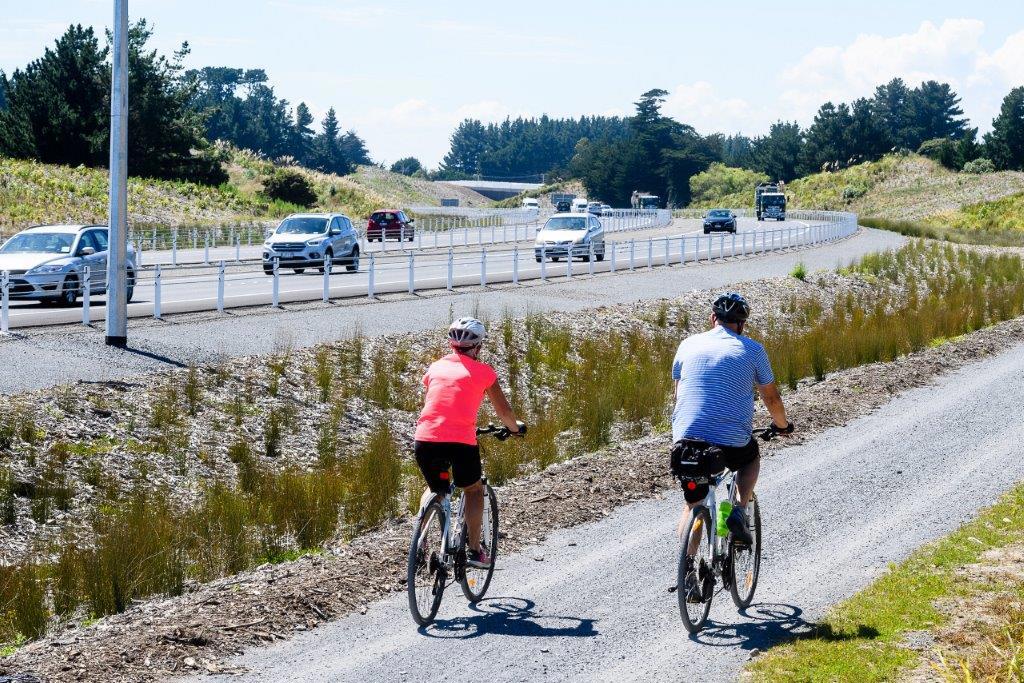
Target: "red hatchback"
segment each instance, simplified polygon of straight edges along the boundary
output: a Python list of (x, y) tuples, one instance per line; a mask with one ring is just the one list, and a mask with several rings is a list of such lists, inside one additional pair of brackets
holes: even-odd
[(366, 233), (366, 239), (369, 241), (389, 239), (413, 241), (414, 235), (414, 219), (409, 219), (403, 210), (378, 210), (371, 215), (368, 221)]

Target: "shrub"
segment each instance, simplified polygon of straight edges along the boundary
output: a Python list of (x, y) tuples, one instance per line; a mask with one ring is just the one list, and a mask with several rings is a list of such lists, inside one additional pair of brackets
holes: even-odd
[(271, 199), (290, 203), (305, 207), (313, 206), (318, 200), (312, 184), (304, 174), (298, 171), (289, 169), (278, 169), (264, 183), (264, 194)]
[(962, 170), (965, 173), (976, 174), (994, 173), (996, 169), (992, 161), (986, 158), (978, 158), (965, 164)]
[(805, 264), (801, 261), (796, 264), (790, 273), (791, 276), (801, 281), (805, 281), (807, 276), (807, 270)]
[(743, 200), (743, 205), (749, 205), (753, 200), (753, 189), (758, 183), (769, 181), (768, 175), (742, 168), (729, 167), (722, 163), (712, 163), (708, 169), (691, 177), (690, 186), (693, 202), (720, 202), (724, 197), (741, 193), (749, 194), (751, 198)]
[(846, 185), (842, 191), (842, 197), (846, 200), (852, 200), (863, 196), (867, 193), (867, 189), (865, 187), (852, 185)]

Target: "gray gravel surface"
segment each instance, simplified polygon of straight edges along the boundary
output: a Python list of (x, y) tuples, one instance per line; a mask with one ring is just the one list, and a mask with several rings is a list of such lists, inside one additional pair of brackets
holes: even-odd
[(1023, 410), (1024, 345), (998, 356), (963, 368), (927, 387), (907, 392), (876, 412), (797, 447), (786, 449), (764, 463), (758, 493), (763, 505), (765, 554), (755, 605), (745, 614), (738, 614), (726, 593), (717, 595), (708, 629), (691, 639), (680, 624), (675, 595), (666, 591), (674, 582), (677, 545), (674, 528), (681, 495), (638, 503), (615, 511), (600, 522), (552, 533), (543, 543), (502, 560), (488, 600), (470, 609), (456, 587), (447, 592), (436, 625), (419, 631), (413, 625), (402, 594), (371, 606), (365, 615), (353, 615), (282, 644), (251, 652), (234, 662), (250, 669), (243, 680), (334, 681), (401, 680), (419, 681), (654, 680), (721, 681), (735, 678), (753, 653), (806, 628), (833, 603), (849, 595), (923, 543), (947, 533), (1024, 476), (1024, 450), (1016, 427)]
[(692, 290), (728, 286), (745, 280), (788, 274), (799, 261), (812, 270), (833, 268), (863, 254), (901, 245), (907, 238), (889, 232), (864, 229), (852, 238), (825, 246), (700, 264), (587, 277), (491, 287), (432, 292), (415, 295), (387, 295), (372, 303), (364, 299), (337, 302), (289, 305), (285, 312), (264, 308), (220, 314), (201, 314), (173, 317), (167, 322), (133, 320), (129, 330), (130, 349), (121, 351), (104, 346), (103, 327), (63, 327), (21, 332), (0, 341), (0, 367), (16, 370), (0, 374), (0, 392), (12, 393), (81, 380), (112, 380), (193, 362), (212, 362), (225, 357), (266, 353), (288, 345), (297, 348), (345, 338), (358, 329), (370, 336), (416, 331), (446, 324), (451, 310), (457, 315), (469, 312), (496, 315), (507, 309), (515, 313), (579, 310), (603, 305), (679, 295)]

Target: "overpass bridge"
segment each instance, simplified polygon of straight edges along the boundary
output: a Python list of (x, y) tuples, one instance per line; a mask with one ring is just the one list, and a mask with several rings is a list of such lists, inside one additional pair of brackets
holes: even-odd
[(543, 185), (539, 183), (507, 182), (479, 180), (458, 180), (454, 181), (444, 181), (448, 184), (455, 185), (473, 190), (491, 199), (498, 200), (512, 197), (524, 192), (539, 189)]

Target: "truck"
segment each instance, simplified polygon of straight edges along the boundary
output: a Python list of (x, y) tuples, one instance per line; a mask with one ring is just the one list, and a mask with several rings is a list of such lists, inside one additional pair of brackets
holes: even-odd
[(660, 202), (660, 198), (656, 195), (645, 192), (638, 191), (634, 191), (631, 196), (631, 207), (634, 209), (655, 209), (659, 208)]
[(778, 221), (784, 221), (786, 217), (786, 208), (787, 200), (782, 183), (768, 182), (762, 182), (755, 187), (755, 211), (757, 220), (761, 221), (771, 218)]
[(556, 212), (567, 212), (571, 210), (573, 201), (576, 197), (576, 195), (572, 193), (551, 193), (550, 198), (552, 204)]

